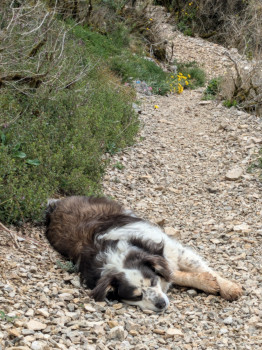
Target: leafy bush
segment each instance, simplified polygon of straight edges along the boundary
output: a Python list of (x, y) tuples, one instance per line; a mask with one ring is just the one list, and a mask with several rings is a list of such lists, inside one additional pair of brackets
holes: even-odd
[(221, 79), (219, 76), (218, 78), (214, 78), (210, 80), (206, 89), (205, 88), (203, 99), (206, 100), (211, 100), (215, 98), (219, 92), (220, 89)]
[[(134, 99), (134, 92), (128, 87), (121, 86), (120, 82), (112, 73), (104, 60), (107, 54), (117, 51), (110, 39), (78, 26), (74, 29), (81, 32), (86, 41), (80, 40), (70, 28), (70, 23), (65, 24), (53, 18), (52, 27), (46, 27), (43, 21), (47, 13), (41, 2), (37, 2), (31, 12), (25, 11), (21, 8), (15, 9), (20, 11), (21, 17), (17, 18), (27, 25), (23, 25), (18, 21), (13, 24), (12, 30), (4, 30), (5, 39), (1, 44), (5, 49), (2, 58), (5, 65), (5, 71), (0, 80), (0, 106), (1, 110), (0, 127), (0, 221), (17, 223), (29, 220), (36, 222), (41, 221), (47, 198), (59, 194), (66, 195), (75, 194), (88, 195), (101, 193), (100, 183), (106, 163), (101, 156), (113, 146), (117, 149), (130, 145), (138, 129), (138, 120), (132, 109), (132, 103)], [(1, 23), (2, 28), (6, 29), (12, 18), (10, 2), (6, 1), (5, 16)], [(46, 32), (46, 40), (42, 42), (41, 35)], [(42, 46), (36, 48), (35, 43), (40, 41)]]
[[(138, 127), (137, 121), (129, 102), (130, 97), (119, 86), (117, 91), (108, 81), (107, 83), (90, 79), (80, 84), (89, 83), (90, 96), (86, 102), (86, 96), (70, 90), (60, 92), (54, 101), (43, 98), (38, 93), (35, 100), (23, 101), (27, 106), (27, 111), (25, 115), (2, 131), (2, 142), (0, 148), (1, 159), (0, 180), (1, 201), (0, 212), (0, 217), (2, 221), (16, 222), (18, 220), (39, 220), (47, 199), (55, 193), (70, 194), (83, 194), (88, 195), (100, 192), (99, 184), (105, 164), (100, 157), (114, 142), (119, 149), (131, 143)], [(98, 78), (100, 73), (96, 72)]]

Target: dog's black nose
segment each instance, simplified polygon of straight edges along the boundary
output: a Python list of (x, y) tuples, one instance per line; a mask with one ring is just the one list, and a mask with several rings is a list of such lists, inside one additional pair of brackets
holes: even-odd
[(165, 300), (163, 299), (158, 299), (155, 305), (157, 308), (161, 310), (165, 308), (166, 306), (167, 305)]

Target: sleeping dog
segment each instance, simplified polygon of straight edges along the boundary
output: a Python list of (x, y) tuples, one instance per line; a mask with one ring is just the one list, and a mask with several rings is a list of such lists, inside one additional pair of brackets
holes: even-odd
[(91, 290), (91, 296), (98, 302), (110, 297), (141, 308), (158, 312), (163, 311), (168, 307), (169, 301), (166, 293), (172, 284), (196, 288), (212, 294), (220, 293), (222, 297), (228, 300), (236, 300), (243, 292), (239, 285), (223, 278), (213, 270), (192, 250), (183, 246), (177, 241), (169, 237), (157, 226), (141, 218), (114, 201), (104, 198), (98, 198), (79, 196), (74, 196), (59, 200), (49, 200), (46, 219), (46, 236), (50, 243), (57, 251), (76, 265), (79, 271), (82, 284)]

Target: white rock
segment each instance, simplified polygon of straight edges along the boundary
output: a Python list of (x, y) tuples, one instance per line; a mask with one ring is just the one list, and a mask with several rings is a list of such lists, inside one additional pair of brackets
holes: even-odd
[(248, 232), (249, 230), (249, 225), (245, 223), (241, 223), (243, 224), (235, 225), (233, 228), (233, 230), (236, 232)]
[(226, 180), (235, 181), (239, 179), (240, 179), (243, 174), (243, 170), (241, 168), (237, 167), (235, 168), (234, 168), (228, 171), (225, 176)]
[(192, 297), (196, 296), (197, 294), (196, 290), (192, 289), (188, 289), (190, 290), (187, 290), (187, 294), (191, 296)]
[(49, 317), (49, 313), (46, 309), (40, 308), (41, 309), (37, 309), (37, 313), (45, 317)]
[(178, 238), (182, 238), (180, 236), (180, 231), (178, 229), (171, 227), (165, 227), (164, 230), (167, 235)]
[(228, 333), (228, 331), (226, 327), (222, 327), (219, 332), (220, 334), (224, 334)]
[(228, 324), (229, 325), (233, 323), (233, 321), (232, 316), (230, 316), (225, 319), (223, 321), (224, 324)]
[(31, 320), (27, 323), (26, 324), (27, 328), (31, 330), (42, 330), (46, 328), (47, 326), (47, 325), (36, 320)]
[(89, 312), (94, 312), (97, 310), (89, 304), (84, 304), (84, 309)]
[(45, 346), (45, 343), (44, 343), (40, 341), (33, 341), (31, 345), (31, 349), (34, 350), (43, 350)]
[(81, 284), (78, 276), (77, 276), (72, 279), (70, 281), (73, 286), (79, 288), (81, 287)]
[(169, 337), (180, 336), (184, 336), (184, 334), (180, 329), (174, 328), (169, 328), (166, 332), (166, 336)]
[(60, 295), (59, 293), (59, 298), (63, 300), (68, 301), (72, 300), (74, 297), (72, 294), (68, 293), (61, 293)]

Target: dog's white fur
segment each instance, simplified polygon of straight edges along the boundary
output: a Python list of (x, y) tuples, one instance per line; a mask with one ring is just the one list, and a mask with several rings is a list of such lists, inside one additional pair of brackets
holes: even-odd
[(210, 272), (212, 271), (204, 260), (191, 249), (183, 247), (178, 241), (169, 237), (158, 227), (148, 222), (139, 222), (137, 223), (133, 223), (120, 228), (113, 229), (103, 235), (99, 236), (98, 240), (118, 240), (117, 249), (113, 250), (109, 250), (106, 254), (106, 263), (104, 271), (110, 270), (114, 270), (119, 272), (123, 272), (129, 281), (136, 286), (142, 288), (144, 297), (142, 301), (136, 302), (125, 301), (129, 304), (136, 305), (143, 309), (152, 309), (155, 311), (159, 311), (153, 306), (152, 297), (156, 295), (166, 301), (166, 305), (165, 309), (168, 307), (169, 303), (168, 299), (165, 293), (167, 292), (172, 283), (169, 283), (162, 279), (160, 279), (155, 287), (142, 286), (141, 281), (145, 282), (139, 270), (124, 269), (123, 262), (130, 249), (129, 240), (135, 237), (143, 241), (153, 241), (158, 244), (164, 243), (164, 257), (168, 262), (171, 271), (181, 270), (195, 272)]

